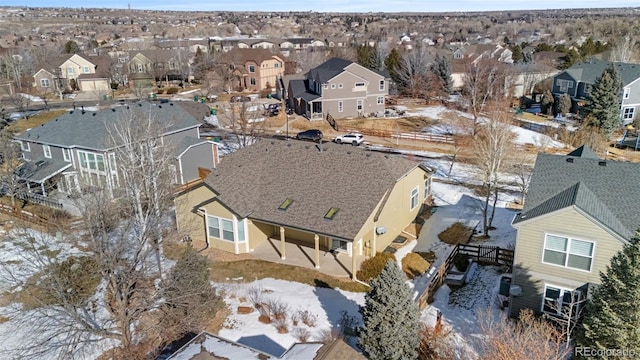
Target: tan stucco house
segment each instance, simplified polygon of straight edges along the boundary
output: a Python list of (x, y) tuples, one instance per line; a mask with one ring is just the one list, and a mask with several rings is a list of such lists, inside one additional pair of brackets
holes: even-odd
[(283, 55), (275, 53), (269, 49), (257, 48), (235, 48), (229, 52), (230, 65), (234, 70), (235, 79), (232, 87), (240, 91), (249, 91), (256, 92), (265, 89), (271, 89), (275, 88), (277, 79), (283, 75), (285, 71), (285, 63)]
[(330, 143), (312, 145), (301, 141), (261, 140), (224, 157), (217, 168), (212, 170), (203, 183), (178, 195), (176, 199), (177, 226), (180, 233), (202, 244), (237, 254), (250, 253), (258, 246), (269, 239), (279, 240), (281, 258), (286, 261), (285, 244), (292, 242), (315, 250), (314, 264), (318, 269), (320, 252), (339, 251), (352, 258), (352, 267), (355, 267), (355, 256), (370, 256), (382, 251), (416, 218), (431, 190), (431, 172), (420, 163), (401, 157)]
[(514, 265), (511, 282), (510, 315), (517, 316), (522, 309), (529, 308), (536, 312), (556, 316), (566, 315), (571, 303), (580, 305), (571, 312), (577, 314), (595, 285), (600, 283), (599, 272), (605, 271), (611, 259), (635, 233), (640, 226), (637, 180), (640, 175), (640, 164), (603, 160), (587, 147), (581, 147), (566, 155), (538, 154), (529, 189), (522, 212), (514, 218), (513, 225), (517, 230)]
[(108, 57), (100, 56), (89, 56), (78, 54), (65, 54), (67, 55), (52, 56), (46, 59), (40, 64), (34, 74), (34, 86), (43, 93), (52, 92), (58, 92), (66, 89), (83, 91), (84, 92), (108, 92), (110, 89), (110, 81), (108, 72), (109, 62)]

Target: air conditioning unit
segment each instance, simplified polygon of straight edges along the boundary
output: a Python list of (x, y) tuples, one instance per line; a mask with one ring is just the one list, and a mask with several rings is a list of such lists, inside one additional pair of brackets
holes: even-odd
[(386, 233), (387, 231), (386, 227), (380, 226), (382, 227), (377, 227), (376, 230), (375, 229), (377, 235), (381, 235)]
[(517, 285), (511, 285), (509, 289), (509, 295), (512, 296), (517, 297), (522, 295), (522, 290), (521, 286)]

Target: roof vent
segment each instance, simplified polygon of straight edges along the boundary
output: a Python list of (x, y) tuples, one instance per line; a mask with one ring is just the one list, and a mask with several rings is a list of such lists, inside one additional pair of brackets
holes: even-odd
[(74, 110), (70, 111), (70, 114), (73, 114), (74, 111), (72, 111)]
[(291, 143), (287, 143), (287, 147), (291, 147)]
[(140, 103), (138, 103), (139, 107), (142, 107), (142, 104)]
[(97, 113), (95, 111), (92, 115), (92, 116), (96, 116)]
[(158, 108), (162, 108), (162, 105), (158, 105), (157, 104)]
[(113, 111), (111, 112), (116, 112), (116, 109), (114, 108), (110, 109)]
[(175, 104), (171, 103), (170, 102), (170, 106), (173, 106)]
[(606, 164), (606, 161), (599, 161), (598, 164), (600, 166), (604, 166), (602, 167), (606, 166), (607, 162)]
[(566, 160), (566, 162), (571, 163), (575, 162), (574, 161), (574, 159), (570, 157), (569, 156)]
[(128, 105), (126, 108), (127, 110), (130, 109)]
[(347, 151), (347, 154), (352, 154), (352, 152), (351, 151)]

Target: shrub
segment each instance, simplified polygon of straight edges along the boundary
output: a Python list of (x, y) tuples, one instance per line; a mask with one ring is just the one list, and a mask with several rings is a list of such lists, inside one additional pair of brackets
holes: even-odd
[(246, 296), (251, 304), (257, 308), (258, 306), (262, 301), (262, 296), (263, 290), (261, 286), (257, 285), (251, 285), (246, 291)]
[(368, 283), (369, 280), (377, 278), (384, 268), (385, 264), (390, 260), (395, 260), (395, 256), (393, 254), (378, 252), (375, 256), (368, 259), (364, 261), (361, 265), (360, 269), (357, 273), (357, 278), (360, 280)]
[(430, 265), (420, 254), (416, 253), (408, 253), (402, 260), (402, 268), (405, 273), (409, 278), (413, 278), (421, 275), (429, 269)]
[(295, 328), (293, 331), (293, 335), (298, 341), (302, 343), (306, 343), (309, 339), (311, 335), (311, 334), (307, 329), (303, 328)]
[(468, 266), (469, 266), (469, 259), (468, 255), (460, 253), (458, 253), (454, 258), (453, 263), (459, 271), (464, 272), (466, 271)]
[(448, 244), (455, 245), (460, 243), (465, 244), (467, 243), (473, 233), (473, 229), (466, 226), (460, 222), (456, 222), (448, 228), (439, 234), (438, 233), (438, 238), (442, 241)]
[(158, 89), (157, 88), (156, 92), (158, 95), (163, 94), (165, 91), (165, 89), (160, 89), (162, 88)]
[(294, 313), (294, 319), (295, 317), (296, 321), (301, 321), (306, 325), (310, 327), (314, 327), (315, 326), (317, 322), (318, 316), (312, 313), (308, 310), (302, 311), (298, 310), (295, 315)]
[(172, 87), (166, 90), (166, 94), (171, 95), (171, 94), (175, 94), (179, 92), (179, 89), (176, 87)]
[(279, 333), (282, 334), (288, 333), (288, 325), (286, 321), (287, 320), (276, 320), (274, 323), (274, 325)]
[(287, 304), (278, 299), (269, 298), (266, 302), (270, 309), (271, 315), (274, 319), (281, 320), (286, 320), (287, 312), (288, 312), (288, 308)]

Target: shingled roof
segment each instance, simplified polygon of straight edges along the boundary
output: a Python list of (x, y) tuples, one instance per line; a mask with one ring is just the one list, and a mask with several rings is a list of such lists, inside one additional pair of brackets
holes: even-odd
[(31, 129), (15, 137), (15, 139), (68, 148), (75, 147), (96, 150), (106, 150), (112, 147), (109, 138), (109, 125), (120, 119), (124, 119), (132, 116), (129, 112), (141, 117), (153, 116), (166, 125), (165, 134), (199, 126), (200, 122), (181, 107), (169, 102), (161, 105), (144, 101), (123, 106), (97, 111), (85, 111), (80, 108), (66, 113), (42, 125)]
[(603, 225), (623, 238), (630, 239), (640, 227), (640, 194), (637, 190), (637, 180), (640, 175), (640, 164), (615, 161), (606, 161), (597, 157), (588, 147), (582, 147), (565, 156), (560, 155), (538, 154), (523, 210), (514, 220), (514, 224), (528, 220), (565, 208), (574, 206), (598, 221)]
[[(612, 62), (593, 59), (589, 60), (589, 61), (578, 63), (565, 70), (570, 76), (578, 81), (590, 84), (594, 84), (597, 78), (601, 76), (604, 71)], [(617, 71), (624, 86), (640, 78), (640, 64), (635, 64), (618, 62), (614, 62), (615, 68)]]
[(325, 83), (342, 72), (349, 65), (354, 62), (351, 61), (335, 57), (330, 59), (318, 66), (314, 68), (309, 71), (309, 77), (315, 79), (321, 83)]
[[(378, 205), (393, 188), (397, 181), (421, 164), (405, 158), (382, 154), (348, 146), (326, 143), (320, 145), (297, 141), (263, 140), (226, 156), (218, 168), (212, 170), (205, 182), (217, 195), (217, 200), (240, 216), (338, 238), (353, 240), (364, 224), (373, 213)], [(324, 219), (325, 214), (332, 208), (339, 208), (338, 212), (332, 220)], [(293, 199), (291, 205), (285, 210), (278, 209), (286, 199)]]

